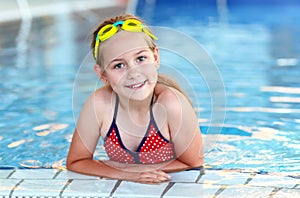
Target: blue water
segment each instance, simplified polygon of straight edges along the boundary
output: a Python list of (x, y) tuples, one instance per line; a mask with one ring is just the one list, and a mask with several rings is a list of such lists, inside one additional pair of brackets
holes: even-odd
[[(138, 4), (137, 14), (152, 26), (161, 26), (173, 28), (196, 40), (208, 53), (216, 64), (222, 78), (226, 95), (226, 116), (223, 123), (211, 123), (211, 94), (201, 76), (187, 69), (191, 66), (185, 61), (172, 62), (173, 57), (162, 50), (165, 65), (174, 64), (174, 67), (185, 67), (181, 71), (191, 84), (191, 89), (196, 92), (195, 97), (199, 99), (199, 122), (207, 144), (210, 137), (214, 140), (206, 149), (206, 165), (213, 168), (234, 169), (273, 172), (299, 172), (300, 150), (300, 81), (300, 53), (299, 40), (300, 27), (299, 4), (273, 5), (245, 5), (235, 4), (230, 1), (228, 7), (217, 7), (213, 3), (203, 4), (187, 1), (179, 1), (176, 7), (173, 2), (157, 1), (158, 5)], [(87, 94), (95, 87), (96, 76), (89, 70), (93, 65), (85, 64), (84, 57), (89, 51), (88, 31), (97, 23), (94, 17), (87, 19), (86, 15), (76, 15), (66, 14), (45, 19), (34, 19), (27, 42), (28, 49), (21, 49), (16, 45), (19, 23), (0, 24), (0, 94), (0, 167), (58, 167), (64, 165), (74, 127), (74, 120)], [(76, 73), (80, 67), (87, 68), (87, 72), (82, 71), (81, 76), (84, 80), (76, 88), (76, 104), (72, 106), (73, 85), (76, 80)], [(96, 154), (98, 158), (106, 157), (100, 143)], [(220, 134), (212, 130), (207, 134), (206, 130), (216, 128), (224, 124)], [(221, 114), (224, 109), (217, 109)]]

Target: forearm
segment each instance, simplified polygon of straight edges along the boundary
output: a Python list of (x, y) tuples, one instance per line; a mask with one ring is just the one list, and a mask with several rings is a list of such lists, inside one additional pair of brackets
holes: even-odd
[(124, 171), (135, 172), (142, 172), (156, 170), (161, 170), (165, 172), (175, 172), (187, 170), (195, 167), (193, 167), (186, 164), (177, 159), (169, 162), (160, 163), (156, 164), (128, 164), (120, 163), (108, 160), (103, 162), (109, 166), (113, 167), (116, 169), (120, 169)]
[(170, 179), (169, 175), (164, 172), (160, 170), (156, 170), (148, 171), (145, 172), (138, 169), (135, 169), (135, 171), (130, 171), (130, 169), (122, 169), (111, 165), (105, 161), (105, 163), (101, 161), (97, 161), (90, 159), (82, 159), (84, 160), (77, 161), (68, 165), (68, 169), (72, 171), (84, 174), (91, 175), (108, 178), (121, 180), (125, 180), (143, 183), (159, 183), (168, 181)]
[(187, 170), (193, 168), (193, 167), (186, 164), (177, 159), (173, 161), (168, 163), (165, 163), (165, 167), (164, 165), (161, 170), (168, 173), (169, 172), (175, 172)]
[(97, 161), (92, 159), (83, 159), (78, 161), (77, 161), (67, 165), (68, 170), (72, 170), (71, 171), (83, 174), (90, 175), (107, 178), (116, 179), (125, 179), (129, 176), (125, 175), (131, 173), (127, 173), (119, 169), (107, 165), (101, 161)]

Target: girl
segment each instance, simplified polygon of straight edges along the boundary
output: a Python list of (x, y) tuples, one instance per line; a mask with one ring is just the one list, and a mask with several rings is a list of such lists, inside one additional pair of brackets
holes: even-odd
[[(153, 40), (157, 39), (140, 19), (132, 15), (124, 15), (106, 20), (95, 30), (91, 46), (93, 50), (96, 63), (93, 69), (105, 86), (94, 91), (87, 100), (79, 117), (72, 141), (67, 159), (67, 168), (72, 171), (102, 177), (146, 183), (158, 183), (168, 181), (171, 177), (166, 173), (202, 166), (204, 162), (202, 140), (196, 115), (189, 100), (177, 84), (165, 77), (158, 75), (157, 70), (160, 64), (159, 51)], [(100, 135), (104, 140), (104, 147), (109, 159), (100, 161), (92, 158)]]

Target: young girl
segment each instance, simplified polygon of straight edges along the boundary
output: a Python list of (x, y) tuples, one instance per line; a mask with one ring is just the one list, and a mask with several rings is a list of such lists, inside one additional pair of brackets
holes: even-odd
[[(177, 84), (165, 77), (160, 76), (157, 72), (160, 62), (158, 47), (153, 42), (157, 39), (140, 19), (132, 15), (123, 15), (104, 21), (96, 30), (91, 44), (96, 62), (94, 70), (105, 86), (94, 91), (87, 100), (79, 117), (70, 148), (67, 160), (67, 168), (72, 171), (102, 177), (146, 183), (158, 183), (168, 181), (170, 177), (167, 172), (180, 171), (202, 166), (204, 162), (202, 140), (196, 115), (189, 100)], [(104, 140), (104, 147), (109, 159), (100, 161), (92, 158), (100, 135)]]

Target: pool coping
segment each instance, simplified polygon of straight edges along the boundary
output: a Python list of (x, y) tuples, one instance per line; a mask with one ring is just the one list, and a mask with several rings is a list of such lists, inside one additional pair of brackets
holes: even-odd
[(197, 170), (183, 171), (174, 173), (170, 173), (171, 177), (171, 181), (155, 185), (143, 184), (119, 180), (114, 180), (79, 174), (63, 169), (0, 169), (0, 197), (161, 197), (165, 198), (172, 197), (254, 197), (270, 197), (274, 198), (281, 197), (300, 197), (300, 179), (299, 175), (290, 175), (247, 172), (243, 172), (239, 170), (219, 170), (207, 169), (204, 171)]

